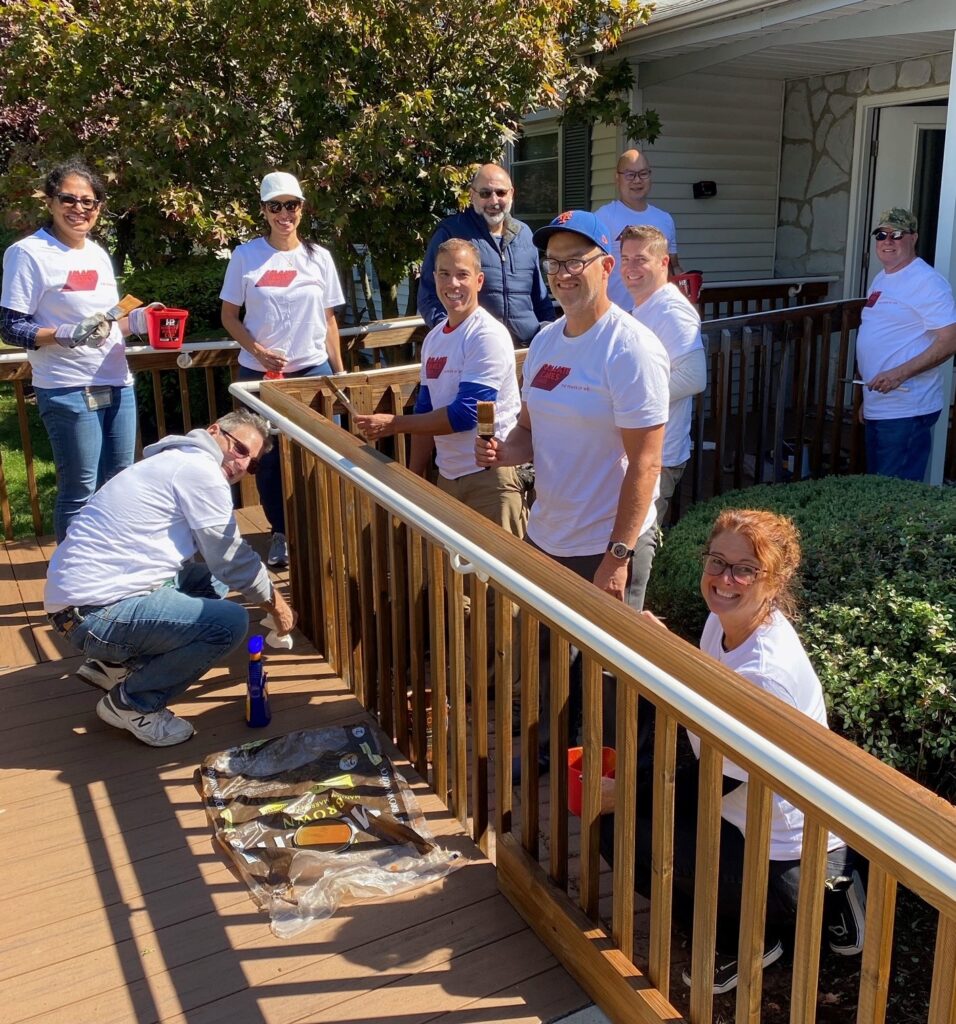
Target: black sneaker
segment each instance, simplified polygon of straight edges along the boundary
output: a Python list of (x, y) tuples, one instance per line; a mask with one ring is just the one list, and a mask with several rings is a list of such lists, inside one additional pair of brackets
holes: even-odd
[[(714, 981), (712, 992), (716, 995), (731, 991), (737, 987), (739, 974), (737, 954), (724, 954), (717, 949), (715, 959)], [(782, 943), (778, 940), (775, 945), (765, 951), (762, 962), (764, 969), (779, 960), (783, 953)], [(687, 987), (691, 986), (691, 976), (685, 969), (682, 973), (682, 979)]]
[(841, 956), (851, 956), (861, 953), (864, 944), (866, 906), (866, 892), (859, 873), (855, 869), (849, 877), (843, 876), (826, 880), (827, 932), (831, 951)]

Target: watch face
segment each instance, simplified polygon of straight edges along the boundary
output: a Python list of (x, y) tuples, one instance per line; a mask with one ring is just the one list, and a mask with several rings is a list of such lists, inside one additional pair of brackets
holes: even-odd
[(610, 552), (615, 558), (622, 559), (629, 557), (630, 552), (626, 545), (621, 542), (617, 542), (610, 545)]

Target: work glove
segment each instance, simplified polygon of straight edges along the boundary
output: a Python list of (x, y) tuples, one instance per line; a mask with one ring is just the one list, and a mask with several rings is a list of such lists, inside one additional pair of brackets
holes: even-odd
[(153, 306), (160, 306), (159, 302), (146, 306), (135, 308), (129, 312), (128, 317), (129, 330), (132, 334), (141, 335), (147, 334), (147, 310)]
[(101, 348), (109, 336), (111, 329), (111, 323), (104, 313), (96, 313), (86, 318), (77, 324), (62, 324), (55, 330), (55, 340), (61, 346), (68, 349), (83, 346), (95, 349)]

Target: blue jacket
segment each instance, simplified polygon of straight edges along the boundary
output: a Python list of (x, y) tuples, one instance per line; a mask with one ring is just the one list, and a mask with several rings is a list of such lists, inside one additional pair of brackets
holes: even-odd
[(439, 225), (431, 239), (423, 262), (418, 294), (418, 311), (430, 328), (448, 316), (438, 298), (434, 278), (435, 256), (439, 245), (449, 238), (461, 238), (475, 243), (480, 251), (482, 268), (485, 278), (479, 297), (479, 304), (506, 326), (516, 344), (528, 345), (543, 323), (555, 320), (554, 306), (548, 294), (539, 263), (539, 254), (532, 242), (532, 234), (527, 224), (510, 218), (506, 219), (501, 247), (491, 234), (483, 217), (470, 208), (465, 212), (445, 218)]

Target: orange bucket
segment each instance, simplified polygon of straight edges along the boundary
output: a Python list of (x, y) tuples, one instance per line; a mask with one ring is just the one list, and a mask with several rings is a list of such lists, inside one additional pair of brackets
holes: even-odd
[[(570, 813), (577, 816), (581, 816), (582, 804), (582, 784), (584, 751), (582, 747), (568, 748), (568, 808)], [(614, 748), (602, 747), (601, 768), (602, 777), (614, 779), (616, 766), (616, 752)]]
[(185, 328), (189, 313), (185, 309), (149, 307), (146, 311), (148, 340), (153, 349), (180, 349), (184, 337)]

